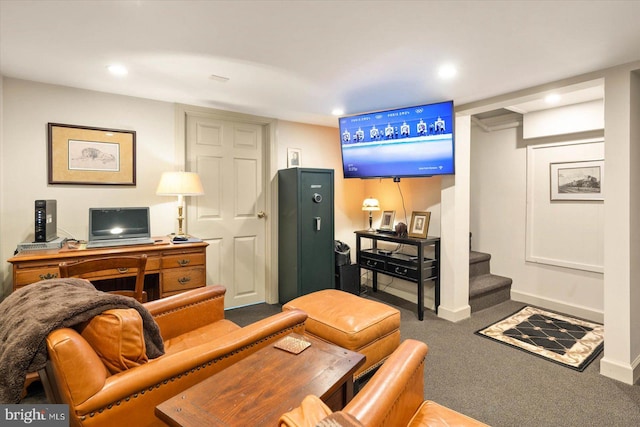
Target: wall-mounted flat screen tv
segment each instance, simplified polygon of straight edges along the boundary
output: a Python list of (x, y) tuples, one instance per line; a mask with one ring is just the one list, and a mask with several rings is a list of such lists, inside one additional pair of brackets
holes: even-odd
[(454, 174), (454, 111), (453, 100), (438, 103), (360, 114), (339, 118), (339, 130), (341, 137), (341, 146), (344, 178), (388, 178), (419, 177)]

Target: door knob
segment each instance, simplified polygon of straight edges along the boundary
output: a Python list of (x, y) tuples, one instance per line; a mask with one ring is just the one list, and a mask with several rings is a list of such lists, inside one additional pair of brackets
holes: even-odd
[(257, 217), (261, 219), (266, 217), (266, 215), (264, 211), (259, 211), (257, 215)]

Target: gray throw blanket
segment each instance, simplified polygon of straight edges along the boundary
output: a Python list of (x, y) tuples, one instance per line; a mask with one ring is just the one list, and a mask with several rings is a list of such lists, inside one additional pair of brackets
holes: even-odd
[(98, 291), (88, 280), (70, 278), (47, 280), (35, 283), (16, 290), (0, 303), (0, 404), (19, 403), (27, 372), (35, 372), (44, 367), (47, 359), (46, 338), (51, 331), (80, 324), (109, 309), (124, 308), (135, 308), (142, 317), (146, 350), (148, 358), (155, 358), (164, 354), (164, 346), (158, 326), (146, 308), (133, 298)]

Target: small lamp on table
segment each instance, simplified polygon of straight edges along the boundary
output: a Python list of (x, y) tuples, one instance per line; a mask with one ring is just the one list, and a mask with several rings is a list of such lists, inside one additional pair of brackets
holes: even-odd
[(372, 212), (374, 211), (378, 211), (380, 210), (379, 201), (376, 199), (372, 197), (365, 199), (362, 206), (362, 210), (364, 211), (368, 211), (369, 213), (369, 227), (368, 231), (374, 231), (373, 227), (372, 226)]
[(183, 229), (183, 225), (184, 219), (183, 215), (184, 203), (184, 196), (199, 196), (204, 194), (202, 183), (197, 173), (191, 172), (164, 172), (162, 175), (156, 191), (156, 195), (173, 196), (178, 196), (178, 232), (173, 239), (175, 241), (186, 241), (188, 238)]

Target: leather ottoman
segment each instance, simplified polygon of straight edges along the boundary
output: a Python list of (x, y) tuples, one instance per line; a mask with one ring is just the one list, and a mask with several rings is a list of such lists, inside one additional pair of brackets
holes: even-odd
[(305, 333), (347, 349), (363, 354), (367, 357), (364, 364), (354, 375), (354, 381), (380, 366), (393, 351), (400, 345), (400, 312), (396, 309), (385, 304), (365, 299), (344, 291), (332, 289), (328, 289), (311, 293), (297, 298), (283, 305), (283, 311), (288, 310), (299, 309), (307, 313), (308, 317), (305, 326)]

